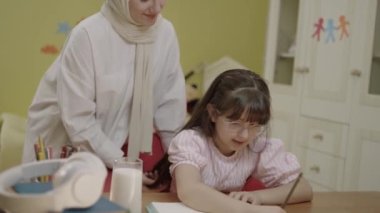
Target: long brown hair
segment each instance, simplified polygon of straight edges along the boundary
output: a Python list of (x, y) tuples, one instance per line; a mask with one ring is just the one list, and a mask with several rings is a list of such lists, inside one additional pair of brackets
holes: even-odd
[[(269, 90), (265, 80), (255, 73), (251, 71), (242, 69), (231, 69), (233, 70), (228, 70), (219, 75), (212, 83), (203, 97), (197, 104), (189, 120), (181, 130), (197, 128), (204, 134), (209, 137), (213, 137), (215, 133), (215, 127), (207, 110), (207, 105), (210, 104), (220, 113), (232, 120), (239, 120), (245, 111), (247, 116), (245, 119), (250, 122), (256, 122), (261, 125), (265, 125), (269, 122), (271, 115), (271, 102)], [(169, 188), (171, 177), (169, 171), (170, 164), (168, 160), (168, 155), (166, 154), (163, 159), (159, 162), (155, 168), (159, 175), (157, 180), (149, 187), (154, 188), (162, 184), (166, 185), (166, 192)]]
[(206, 109), (208, 104), (211, 104), (220, 113), (225, 115), (232, 120), (238, 120), (244, 111), (248, 111), (246, 120), (250, 122), (256, 122), (261, 125), (267, 124), (271, 116), (270, 103), (270, 96), (268, 87), (265, 81), (257, 74), (248, 70), (238, 69), (234, 69), (223, 72), (215, 79), (205, 94), (194, 110), (190, 119), (186, 124), (183, 129), (189, 129), (197, 127), (207, 136), (212, 137), (215, 131), (214, 126)]

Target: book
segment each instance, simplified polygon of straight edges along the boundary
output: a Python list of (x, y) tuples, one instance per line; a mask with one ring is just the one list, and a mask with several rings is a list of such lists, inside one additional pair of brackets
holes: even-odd
[[(99, 212), (129, 212), (128, 210), (113, 202), (103, 196), (101, 196), (97, 202), (92, 206), (88, 208), (72, 208), (66, 209), (62, 212), (66, 213), (70, 213)], [(37, 183), (32, 182), (28, 183), (17, 183), (17, 184), (13, 186), (13, 190), (18, 193), (43, 193), (52, 190), (53, 186), (51, 182), (41, 183)]]
[(151, 202), (146, 208), (148, 213), (202, 213), (202, 212), (195, 210), (187, 206), (180, 202)]

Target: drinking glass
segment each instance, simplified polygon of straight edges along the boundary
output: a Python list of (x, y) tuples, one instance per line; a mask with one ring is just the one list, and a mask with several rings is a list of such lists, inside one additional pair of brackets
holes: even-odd
[(132, 160), (124, 157), (119, 159), (114, 160), (110, 194), (110, 200), (118, 204), (123, 207), (127, 208), (131, 213), (141, 213), (142, 191), (142, 160), (140, 159)]

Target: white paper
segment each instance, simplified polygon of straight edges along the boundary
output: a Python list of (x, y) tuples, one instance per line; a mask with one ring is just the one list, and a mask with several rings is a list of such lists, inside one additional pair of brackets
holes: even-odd
[(180, 202), (152, 202), (147, 208), (147, 209), (149, 213), (204, 213), (191, 208), (187, 206)]

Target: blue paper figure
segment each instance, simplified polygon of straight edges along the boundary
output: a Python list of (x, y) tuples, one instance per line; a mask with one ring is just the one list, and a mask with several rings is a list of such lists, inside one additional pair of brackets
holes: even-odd
[(329, 41), (334, 42), (335, 42), (335, 38), (334, 33), (337, 28), (334, 25), (334, 20), (332, 19), (328, 19), (326, 25), (326, 33), (327, 33), (325, 42), (328, 43)]
[(59, 23), (58, 24), (58, 33), (61, 33), (66, 35), (70, 32), (71, 28), (70, 24), (66, 21), (64, 21)]

